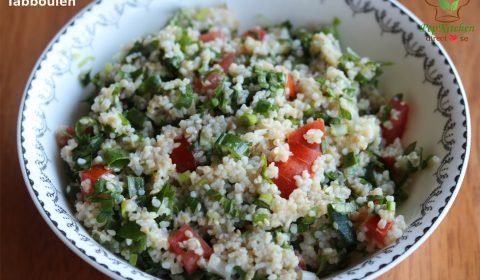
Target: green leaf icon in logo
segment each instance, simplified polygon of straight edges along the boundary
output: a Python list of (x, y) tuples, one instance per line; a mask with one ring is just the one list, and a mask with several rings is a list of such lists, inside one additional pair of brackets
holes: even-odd
[(459, 1), (460, 0), (456, 0), (452, 2), (450, 6), (451, 11), (456, 11), (458, 9)]
[(438, 0), (439, 5), (442, 10), (447, 11), (455, 11), (458, 9), (459, 1), (460, 0), (455, 0), (451, 3), (450, 4), (449, 0)]

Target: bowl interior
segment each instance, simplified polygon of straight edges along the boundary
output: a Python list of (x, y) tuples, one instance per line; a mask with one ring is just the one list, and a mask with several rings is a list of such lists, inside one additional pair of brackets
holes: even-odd
[[(385, 68), (379, 84), (382, 91), (389, 96), (402, 92), (411, 106), (411, 113), (403, 145), (415, 141), (424, 148), (424, 155), (435, 154), (442, 160), (440, 167), (434, 170), (426, 170), (416, 175), (410, 188), (410, 197), (398, 210), (410, 226), (404, 236), (393, 246), (377, 253), (367, 261), (360, 261), (356, 266), (348, 268), (344, 274), (337, 274), (338, 278), (359, 278), (373, 275), (390, 267), (418, 245), (423, 235), (431, 232), (458, 190), (465, 159), (468, 155), (468, 119), (461, 88), (447, 59), (436, 45), (427, 41), (415, 22), (404, 11), (387, 1), (311, 1), (245, 0), (241, 1), (226, 1), (228, 7), (235, 11), (239, 18), (243, 29), (258, 24), (278, 23), (288, 19), (296, 26), (329, 23), (335, 16), (341, 19), (340, 38), (343, 47), (350, 47), (361, 55), (381, 61), (390, 61), (394, 64)], [(141, 279), (151, 277), (142, 273), (103, 249), (94, 241), (76, 220), (63, 194), (63, 188), (67, 183), (66, 170), (60, 158), (54, 135), (56, 128), (71, 123), (88, 108), (80, 102), (87, 95), (77, 79), (80, 73), (89, 70), (95, 72), (103, 68), (123, 46), (146, 34), (159, 30), (177, 8), (225, 4), (224, 0), (178, 1), (124, 0), (118, 1), (99, 1), (77, 16), (55, 39), (41, 58), (27, 88), (24, 106), (20, 114), (20, 157), (31, 193), (40, 210), (62, 239), (80, 255), (111, 276), (134, 277)]]

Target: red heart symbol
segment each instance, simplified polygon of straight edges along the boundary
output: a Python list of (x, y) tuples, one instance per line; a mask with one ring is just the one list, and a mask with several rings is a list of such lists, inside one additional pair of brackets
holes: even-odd
[(448, 40), (454, 42), (452, 41), (456, 41), (458, 37), (457, 35), (453, 34), (449, 34), (448, 36)]

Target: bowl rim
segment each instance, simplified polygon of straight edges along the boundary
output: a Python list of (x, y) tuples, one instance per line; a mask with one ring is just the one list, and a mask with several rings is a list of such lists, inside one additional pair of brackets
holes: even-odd
[[(17, 125), (16, 140), (19, 164), (25, 184), (37, 210), (57, 237), (72, 251), (83, 260), (94, 267), (99, 271), (112, 278), (125, 277), (119, 272), (98, 262), (95, 257), (90, 256), (82, 249), (77, 246), (74, 240), (68, 239), (63, 231), (56, 226), (55, 223), (47, 213), (32, 186), (33, 182), (26, 167), (28, 161), (25, 157), (23, 145), (24, 141), (22, 136), (24, 117), (24, 113), (26, 108), (25, 104), (37, 72), (41, 69), (41, 64), (52, 50), (53, 47), (68, 30), (72, 26), (87, 13), (92, 11), (96, 6), (101, 4), (104, 0), (94, 0), (81, 9), (69, 19), (53, 37), (46, 46), (37, 60), (32, 69), (22, 94), (17, 119)], [(447, 52), (439, 42), (431, 40), (431, 44), (438, 49), (440, 55), (445, 58), (444, 63), (449, 66), (452, 74), (455, 78), (459, 93), (463, 102), (465, 121), (463, 125), (466, 130), (466, 135), (464, 135), (466, 146), (462, 158), (462, 162), (459, 167), (460, 171), (450, 196), (438, 213), (431, 225), (427, 228), (425, 233), (410, 246), (386, 264), (380, 265), (377, 270), (366, 273), (361, 279), (372, 279), (377, 277), (391, 269), (408, 257), (420, 246), (426, 241), (444, 219), (451, 207), (462, 185), (468, 165), (470, 155), (471, 143), (471, 123), (467, 96), (460, 76), (452, 60)], [(393, 8), (400, 10), (402, 16), (407, 16), (409, 20), (420, 26), (424, 24), (416, 15), (397, 0), (383, 0), (383, 2), (389, 2)], [(352, 0), (344, 0), (348, 2)]]

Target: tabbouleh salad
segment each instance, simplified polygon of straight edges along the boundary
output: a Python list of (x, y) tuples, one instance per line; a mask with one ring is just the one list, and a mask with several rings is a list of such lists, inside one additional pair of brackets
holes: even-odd
[(62, 157), (69, 167), (72, 182), (65, 188), (78, 218), (97, 241), (142, 270), (164, 279), (314, 279), (341, 268), (351, 252), (368, 252), (389, 245), (401, 236), (406, 226), (403, 217), (395, 215), (396, 203), (406, 198), (405, 187), (414, 172), (426, 166), (430, 158), (422, 160), (422, 150), (413, 143), (403, 149), (400, 139), (407, 123), (409, 107), (400, 94), (387, 101), (376, 87), (383, 63), (359, 56), (353, 50), (340, 48), (336, 19), (331, 25), (294, 29), (289, 22), (266, 27), (254, 27), (243, 33), (238, 33), (238, 20), (225, 7), (178, 11), (164, 28), (131, 44), (110, 64), (94, 75), (87, 73), (81, 79), (95, 94), (90, 100), (90, 111), (72, 126), (60, 129), (57, 134)]

